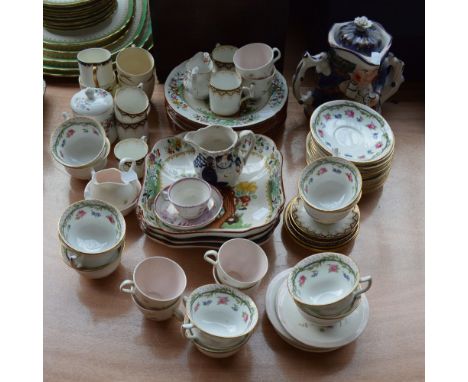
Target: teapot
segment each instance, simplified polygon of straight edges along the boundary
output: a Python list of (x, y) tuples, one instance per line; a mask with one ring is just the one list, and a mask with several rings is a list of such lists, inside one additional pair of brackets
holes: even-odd
[[(397, 92), (404, 79), (403, 72), (404, 63), (389, 52), (392, 42), (392, 38), (380, 24), (364, 16), (356, 18), (352, 21), (334, 24), (328, 33), (328, 42), (331, 50), (313, 56), (306, 52), (297, 67), (293, 79), (293, 94), (300, 104), (304, 104), (306, 113), (310, 114), (313, 108), (325, 102), (338, 99), (349, 99), (366, 105), (380, 111), (381, 105), (388, 99)], [(306, 72), (314, 67), (318, 77), (311, 91), (303, 94), (300, 89)]]
[(229, 127), (218, 125), (211, 125), (185, 134), (184, 141), (195, 149), (195, 158), (193, 162), (196, 174), (200, 178), (215, 186), (235, 186), (236, 182), (239, 177), (246, 162), (255, 144), (255, 134), (249, 130), (245, 130), (238, 133)]
[(189, 60), (186, 65), (186, 74), (183, 82), (185, 88), (194, 98), (202, 100), (208, 98), (209, 90), (209, 84), (211, 73), (213, 70), (213, 63), (208, 52), (199, 52)]

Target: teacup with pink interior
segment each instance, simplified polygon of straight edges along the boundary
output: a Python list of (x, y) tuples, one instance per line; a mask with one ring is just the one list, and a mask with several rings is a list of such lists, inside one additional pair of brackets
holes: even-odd
[(207, 251), (204, 255), (204, 260), (216, 267), (216, 274), (219, 280), (222, 284), (237, 288), (244, 289), (252, 287), (260, 282), (265, 275), (268, 269), (268, 259), (265, 253), (261, 247), (248, 239), (236, 238), (227, 241), (220, 247), (218, 251), (212, 250)]
[(236, 68), (236, 72), (240, 74), (245, 79), (260, 79), (268, 77), (272, 75), (274, 71), (274, 63), (281, 58), (281, 51), (277, 48), (272, 48), (266, 44), (262, 43), (251, 43), (240, 48), (234, 53), (233, 60)]
[(156, 256), (147, 258), (139, 263), (135, 268), (133, 274), (133, 279), (123, 281), (120, 286), (120, 291), (133, 295), (136, 301), (145, 309), (163, 309), (172, 306), (176, 307), (176, 303), (180, 298), (186, 287), (187, 281), (185, 273), (179, 264), (168, 258)]

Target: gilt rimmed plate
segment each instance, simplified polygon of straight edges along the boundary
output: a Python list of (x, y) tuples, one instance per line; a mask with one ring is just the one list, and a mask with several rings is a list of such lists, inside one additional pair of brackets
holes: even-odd
[(362, 294), (361, 303), (351, 314), (336, 324), (326, 327), (322, 327), (314, 325), (303, 317), (288, 290), (285, 278), (280, 287), (277, 294), (276, 307), (276, 312), (282, 325), (289, 335), (304, 345), (322, 348), (328, 348), (335, 349), (349, 344), (357, 339), (364, 331), (367, 325), (369, 317), (369, 305), (365, 294)]
[(310, 127), (313, 139), (322, 149), (329, 153), (357, 163), (366, 163), (380, 160), (390, 153), (394, 145), (394, 135), (388, 123), (382, 116), (372, 109), (364, 105), (350, 101), (339, 100), (325, 103), (316, 108), (310, 119)]
[(195, 219), (186, 219), (180, 216), (177, 210), (171, 202), (164, 197), (163, 193), (168, 190), (170, 186), (168, 186), (163, 190), (161, 191), (155, 199), (153, 207), (153, 211), (163, 224), (177, 230), (196, 230), (206, 226), (213, 222), (222, 210), (223, 204), (223, 199), (221, 194), (216, 188), (212, 187), (212, 195), (205, 210), (202, 215)]
[(182, 177), (196, 176), (193, 165), (195, 153), (192, 147), (183, 142), (184, 133), (178, 135), (161, 139), (156, 143), (151, 151), (146, 157), (146, 169), (144, 181), (137, 208), (137, 218), (153, 231), (165, 235), (181, 237), (193, 237), (210, 235), (224, 237), (228, 234), (232, 234), (238, 237), (245, 237), (255, 230), (261, 231), (278, 218), (284, 206), (284, 192), (282, 180), (282, 156), (275, 144), (270, 138), (257, 134), (254, 147), (243, 169), (237, 184), (232, 188), (228, 187), (220, 190), (223, 197), (223, 205), (224, 213), (220, 216), (208, 227), (193, 231), (179, 232), (163, 225), (151, 209), (155, 198), (159, 191)]
[(135, 6), (135, 1), (145, 2), (148, 0), (118, 0), (117, 8), (111, 18), (91, 27), (81, 30), (59, 31), (53, 31), (43, 28), (43, 44), (45, 48), (53, 49), (74, 50), (87, 46), (104, 44), (116, 38), (120, 35), (124, 33), (132, 20)]
[(248, 100), (237, 116), (229, 117), (224, 117), (214, 114), (209, 108), (208, 100), (203, 101), (193, 98), (185, 89), (183, 83), (185, 77), (186, 67), (186, 62), (183, 62), (171, 71), (166, 80), (164, 88), (166, 100), (172, 110), (176, 113), (192, 122), (207, 125), (215, 124), (237, 128), (245, 128), (268, 120), (280, 112), (282, 108), (286, 103), (288, 95), (288, 89), (286, 81), (282, 74), (277, 71), (274, 78), (270, 96), (256, 101)]

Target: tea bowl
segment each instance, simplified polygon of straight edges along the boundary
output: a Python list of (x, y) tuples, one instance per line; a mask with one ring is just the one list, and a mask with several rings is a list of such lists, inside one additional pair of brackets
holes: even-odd
[(208, 284), (195, 289), (184, 301), (186, 309), (186, 316), (190, 322), (182, 324), (182, 329), (187, 330), (196, 328), (198, 332), (198, 337), (204, 345), (217, 349), (224, 349), (238, 345), (241, 342), (252, 333), (255, 328), (258, 321), (258, 311), (256, 305), (250, 297), (235, 289), (227, 286), (214, 284)]
[(74, 117), (70, 118), (67, 113), (63, 113), (66, 120), (57, 127), (52, 134), (50, 142), (50, 149), (52, 156), (56, 162), (63, 166), (68, 173), (73, 177), (80, 179), (90, 179), (92, 168), (98, 170), (105, 167), (110, 149), (110, 143), (101, 124), (94, 119), (87, 117)]
[(334, 223), (346, 217), (349, 213), (359, 201), (362, 193), (362, 178), (360, 173), (356, 166), (350, 162), (340, 158), (334, 157), (325, 157), (314, 161), (304, 168), (301, 174), (298, 187), (300, 196), (304, 203), (305, 208), (308, 214), (316, 221), (325, 224), (329, 224)]
[[(287, 283), (288, 290), (298, 308), (309, 315), (322, 318), (335, 318), (350, 309), (355, 302), (361, 295), (369, 290), (372, 284), (372, 280), (370, 276), (360, 277), (359, 269), (354, 261), (347, 256), (338, 253), (328, 252), (324, 252), (307, 257), (296, 264), (288, 276)], [(360, 288), (360, 283), (368, 283), (364, 288)]]
[(124, 218), (118, 209), (111, 205), (102, 201), (96, 200), (83, 200), (72, 204), (64, 211), (59, 221), (58, 234), (62, 245), (68, 250), (70, 258), (81, 267), (88, 268), (94, 268), (109, 264), (114, 257), (118, 248), (124, 243), (126, 226)]

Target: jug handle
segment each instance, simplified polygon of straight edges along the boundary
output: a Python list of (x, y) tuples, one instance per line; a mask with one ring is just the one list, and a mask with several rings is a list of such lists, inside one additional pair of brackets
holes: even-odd
[(293, 94), (300, 104), (306, 104), (311, 105), (313, 102), (313, 95), (312, 91), (308, 91), (306, 94), (302, 94), (300, 88), (303, 82), (305, 74), (310, 68), (315, 68), (317, 73), (320, 73), (328, 76), (331, 74), (331, 70), (330, 66), (328, 62), (328, 54), (324, 52), (320, 53), (316, 55), (312, 56), (307, 52), (305, 52), (302, 59), (299, 63), (293, 76)]
[(403, 72), (404, 62), (396, 57), (390, 52), (384, 61), (385, 66), (391, 67), (384, 84), (382, 89), (375, 90), (380, 94), (380, 103), (382, 104), (389, 98), (398, 91), (399, 88), (404, 81)]
[(250, 137), (250, 144), (247, 150), (247, 152), (243, 157), (243, 162), (246, 163), (249, 156), (255, 144), (255, 134), (250, 130), (244, 130), (239, 133), (239, 144), (242, 144), (243, 141), (247, 141)]

